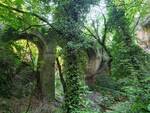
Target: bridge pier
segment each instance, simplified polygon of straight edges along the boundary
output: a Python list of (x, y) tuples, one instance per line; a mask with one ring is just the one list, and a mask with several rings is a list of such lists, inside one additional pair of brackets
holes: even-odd
[(41, 67), (40, 70), (41, 88), (42, 92), (41, 90), (42, 94), (42, 98), (47, 101), (54, 101), (55, 97), (55, 58), (56, 60), (55, 56), (56, 48), (55, 40), (54, 40), (50, 37), (46, 44), (45, 48), (43, 52), (42, 59), (40, 62)]

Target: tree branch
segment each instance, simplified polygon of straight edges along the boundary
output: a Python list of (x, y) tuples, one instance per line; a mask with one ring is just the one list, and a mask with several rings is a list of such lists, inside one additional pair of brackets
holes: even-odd
[(56, 60), (59, 72), (60, 80), (62, 84), (64, 93), (66, 92), (66, 83), (63, 77), (63, 75), (60, 63), (58, 58), (56, 58)]
[[(91, 35), (91, 37), (92, 35), (94, 39), (95, 38), (105, 51), (109, 57), (108, 65), (109, 67), (109, 71), (111, 68), (112, 57), (111, 53), (106, 46), (105, 41), (105, 40), (103, 40), (104, 37), (106, 39), (107, 27), (105, 27), (104, 34), (102, 38), (102, 40), (104, 41), (99, 40), (101, 39), (95, 35), (88, 27), (84, 26), (86, 29)], [(107, 26), (107, 25), (106, 24), (106, 26)], [(110, 72), (111, 74), (111, 71)]]
[(51, 24), (49, 23), (47, 19), (35, 13), (31, 12), (23, 11), (19, 9), (9, 6), (6, 5), (2, 3), (0, 3), (0, 7), (6, 8), (6, 9), (15, 11), (19, 13), (26, 14), (28, 14), (37, 18), (45, 23), (55, 30), (58, 34), (63, 35), (65, 34), (61, 31), (57, 29)]
[(34, 27), (36, 27), (45, 26), (46, 24), (41, 25), (43, 24), (39, 25), (31, 25), (26, 28), (22, 31), (20, 32), (24, 32)]
[(91, 36), (97, 40), (98, 40), (98, 37), (86, 26), (83, 27), (90, 33), (90, 37)]
[(42, 17), (35, 13), (31, 12), (23, 11), (19, 9), (9, 6), (6, 5), (2, 3), (0, 3), (0, 7), (6, 8), (6, 9), (15, 11), (19, 13), (28, 14), (33, 16), (46, 23), (49, 25), (51, 24), (48, 22), (49, 21), (45, 19), (47, 18)]
[(29, 53), (31, 60), (33, 68), (33, 72), (34, 70), (34, 66), (35, 68), (34, 61), (32, 51), (30, 47), (29, 40), (27, 40), (27, 45), (26, 45), (29, 49)]
[(139, 16), (133, 28), (132, 33), (136, 31), (135, 30), (139, 23), (141, 19), (141, 16)]

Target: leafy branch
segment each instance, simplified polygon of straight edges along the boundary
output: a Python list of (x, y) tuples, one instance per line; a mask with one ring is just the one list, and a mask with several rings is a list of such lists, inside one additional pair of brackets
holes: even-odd
[(2, 3), (0, 3), (0, 7), (10, 10), (11, 10), (15, 11), (19, 13), (26, 14), (33, 16), (42, 21), (48, 25), (58, 33), (58, 34), (63, 35), (64, 35), (64, 33), (56, 28), (51, 24), (49, 22), (47, 19), (35, 13), (21, 10), (10, 6), (8, 6)]
[(6, 9), (15, 11), (19, 13), (28, 14), (33, 16), (46, 23), (49, 25), (51, 25), (46, 18), (43, 17), (35, 13), (31, 12), (24, 11), (10, 6), (8, 6), (2, 3), (0, 3), (0, 7), (6, 8)]

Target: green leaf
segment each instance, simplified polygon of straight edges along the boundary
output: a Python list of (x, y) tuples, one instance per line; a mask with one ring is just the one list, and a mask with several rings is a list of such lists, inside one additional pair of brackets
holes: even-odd
[(150, 111), (150, 105), (149, 103), (147, 107), (148, 111)]

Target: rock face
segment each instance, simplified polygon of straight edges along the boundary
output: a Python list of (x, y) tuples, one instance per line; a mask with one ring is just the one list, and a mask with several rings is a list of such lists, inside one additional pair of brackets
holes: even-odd
[(87, 53), (88, 55), (88, 62), (86, 72), (86, 76), (89, 77), (95, 74), (99, 68), (100, 65), (102, 60), (101, 54), (96, 51), (93, 49), (89, 49)]
[(88, 49), (87, 53), (88, 57), (88, 61), (85, 74), (86, 74), (85, 79), (86, 82), (88, 86), (94, 85), (95, 83), (95, 76), (98, 70), (102, 60), (101, 56), (99, 55), (98, 54), (95, 50), (90, 48), (91, 49)]
[(88, 56), (88, 61), (86, 69), (86, 75), (85, 79), (88, 86), (91, 87), (95, 86), (96, 84), (96, 82), (97, 76), (103, 75), (102, 76), (108, 75), (109, 71), (107, 62), (107, 57), (104, 52), (103, 54), (98, 51), (100, 50), (97, 50), (97, 51), (93, 49), (89, 49), (87, 52)]
[(144, 23), (140, 26), (139, 25), (139, 29), (137, 31), (137, 37), (139, 46), (142, 47), (145, 51), (150, 52), (150, 16), (149, 16), (145, 19)]

